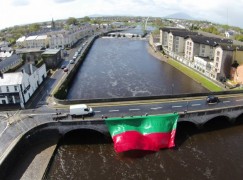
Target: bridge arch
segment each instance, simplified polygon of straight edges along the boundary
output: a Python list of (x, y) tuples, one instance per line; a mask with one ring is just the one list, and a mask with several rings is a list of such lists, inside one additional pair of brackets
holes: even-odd
[(111, 137), (96, 129), (88, 128), (76, 128), (78, 129), (74, 129), (67, 132), (62, 136), (62, 141), (68, 142), (71, 143), (86, 143), (84, 144), (103, 143), (109, 142), (111, 141)]
[(201, 125), (201, 127), (202, 127), (206, 130), (214, 130), (222, 128), (228, 127), (233, 124), (232, 123), (231, 118), (225, 115), (220, 115), (222, 116), (216, 116), (210, 119)]
[(236, 125), (240, 125), (243, 124), (243, 113), (241, 114), (237, 117), (236, 116), (235, 123)]

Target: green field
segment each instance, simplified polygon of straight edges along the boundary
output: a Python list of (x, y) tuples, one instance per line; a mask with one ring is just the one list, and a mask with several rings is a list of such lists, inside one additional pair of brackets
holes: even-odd
[(170, 59), (168, 59), (167, 63), (179, 70), (183, 73), (191, 78), (202, 85), (202, 86), (206, 88), (212, 92), (223, 91), (223, 89), (219, 86), (213, 82), (203, 76), (191, 69), (174, 60)]

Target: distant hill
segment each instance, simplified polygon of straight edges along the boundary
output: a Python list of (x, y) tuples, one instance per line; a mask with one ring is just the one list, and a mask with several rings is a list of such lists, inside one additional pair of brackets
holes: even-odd
[(164, 18), (169, 19), (182, 19), (191, 20), (195, 20), (195, 19), (188, 15), (189, 14), (178, 12), (180, 13), (175, 13), (164, 17)]

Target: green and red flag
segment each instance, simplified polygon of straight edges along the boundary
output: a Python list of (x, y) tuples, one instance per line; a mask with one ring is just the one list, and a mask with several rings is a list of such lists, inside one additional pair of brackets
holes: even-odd
[(116, 152), (122, 152), (130, 150), (144, 150), (157, 151), (162, 148), (170, 148), (175, 146), (174, 141), (177, 126), (177, 122), (179, 115), (176, 113), (172, 114), (157, 115), (143, 116), (126, 117), (118, 118), (107, 118), (105, 121), (111, 135), (114, 143), (114, 147)]

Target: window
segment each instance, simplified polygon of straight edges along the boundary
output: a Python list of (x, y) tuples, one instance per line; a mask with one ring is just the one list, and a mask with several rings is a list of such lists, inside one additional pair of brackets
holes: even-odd
[(0, 88), (0, 94), (2, 91), (0, 86)]
[(6, 91), (9, 92), (9, 88), (10, 87), (6, 86)]
[(18, 90), (17, 86), (14, 86), (14, 90), (17, 91), (18, 91)]

